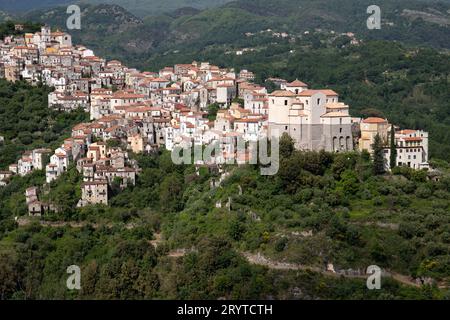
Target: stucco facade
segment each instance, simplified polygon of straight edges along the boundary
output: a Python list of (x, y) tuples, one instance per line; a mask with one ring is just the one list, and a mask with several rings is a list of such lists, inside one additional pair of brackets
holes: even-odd
[(305, 90), (301, 87), (287, 87), (289, 90), (278, 90), (269, 95), (269, 131), (271, 135), (280, 136), (284, 133), (288, 134), (293, 138), (296, 148), (302, 150), (323, 150), (331, 152), (341, 152), (353, 150), (352, 127), (351, 119), (347, 105), (338, 102), (338, 96), (333, 90)]

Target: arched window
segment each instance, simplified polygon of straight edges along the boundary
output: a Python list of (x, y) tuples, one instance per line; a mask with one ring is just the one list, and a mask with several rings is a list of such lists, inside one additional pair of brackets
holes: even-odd
[(338, 142), (337, 137), (333, 137), (333, 151), (338, 151), (339, 149), (337, 144)]
[(351, 148), (351, 140), (349, 139), (351, 139), (348, 135), (346, 138), (346, 149), (348, 152)]

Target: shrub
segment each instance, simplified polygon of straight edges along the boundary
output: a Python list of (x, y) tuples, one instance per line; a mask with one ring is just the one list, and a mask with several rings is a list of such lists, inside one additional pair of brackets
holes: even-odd
[(426, 186), (425, 185), (421, 185), (416, 189), (415, 194), (417, 197), (425, 199), (431, 197), (432, 193), (432, 190)]
[(288, 243), (288, 241), (287, 237), (283, 237), (279, 239), (275, 242), (275, 250), (278, 252), (282, 252), (286, 247)]

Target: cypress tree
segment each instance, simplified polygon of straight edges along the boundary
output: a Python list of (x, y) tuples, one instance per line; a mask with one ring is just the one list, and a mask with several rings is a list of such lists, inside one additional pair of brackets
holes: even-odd
[(392, 169), (396, 166), (397, 150), (397, 149), (395, 141), (395, 132), (394, 125), (391, 126), (390, 141), (390, 168)]
[(385, 173), (385, 168), (384, 161), (385, 163), (383, 148), (383, 143), (381, 138), (378, 133), (374, 138), (374, 142), (372, 146), (373, 152), (373, 166), (374, 174), (376, 175), (380, 175), (384, 173)]

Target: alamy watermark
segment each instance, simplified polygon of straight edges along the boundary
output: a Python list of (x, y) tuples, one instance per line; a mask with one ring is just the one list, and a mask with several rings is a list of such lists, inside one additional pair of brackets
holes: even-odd
[(66, 14), (71, 14), (68, 18), (66, 22), (67, 29), (72, 30), (77, 29), (75, 30), (80, 30), (81, 28), (81, 11), (79, 6), (77, 5), (69, 5), (67, 9)]
[(366, 274), (370, 274), (366, 282), (367, 288), (370, 290), (377, 290), (381, 289), (381, 272), (382, 274), (381, 268), (375, 265), (372, 265), (367, 268), (366, 273)]
[(68, 267), (67, 268), (66, 272), (70, 275), (66, 281), (66, 285), (69, 290), (80, 290), (81, 288), (81, 271), (79, 266), (75, 265), (72, 265)]
[(261, 137), (255, 141), (247, 141), (241, 137), (227, 137), (216, 139), (207, 145), (197, 144), (186, 146), (177, 146), (172, 149), (171, 156), (173, 163), (178, 165), (185, 164), (254, 164), (261, 164), (260, 171), (261, 175), (274, 175), (278, 173), (279, 167), (279, 138), (275, 131), (275, 134), (271, 136), (270, 140), (266, 137)]
[(367, 14), (371, 14), (367, 20), (367, 27), (369, 30), (380, 29), (381, 29), (381, 10), (379, 6), (375, 5), (372, 5), (367, 8)]

